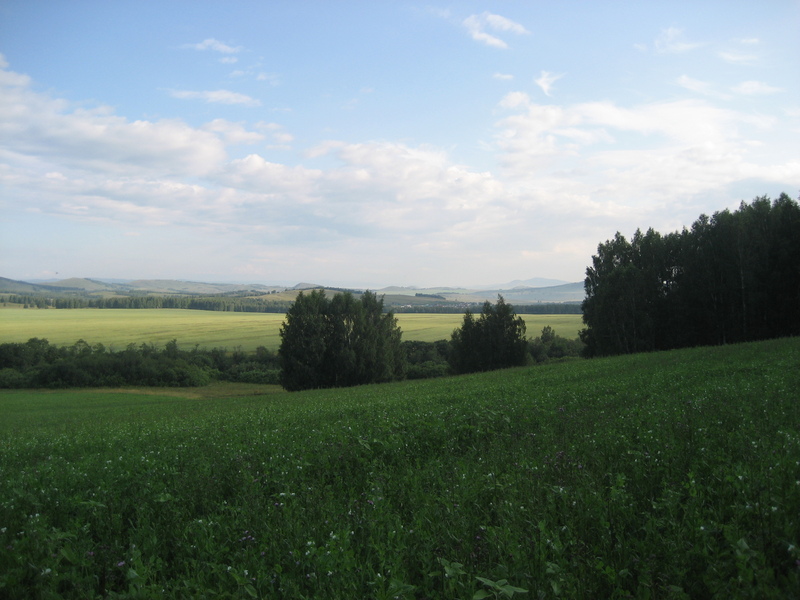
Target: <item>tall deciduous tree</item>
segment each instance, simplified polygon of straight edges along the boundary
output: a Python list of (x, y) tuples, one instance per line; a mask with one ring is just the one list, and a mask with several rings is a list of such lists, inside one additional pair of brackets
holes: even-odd
[(722, 210), (709, 217), (701, 215), (691, 228), (664, 236), (650, 230), (644, 235), (638, 230), (630, 243), (619, 233), (611, 240), (599, 245), (585, 281), (586, 298), (583, 303), (583, 319), (587, 327), (581, 334), (588, 355), (595, 356), (709, 344), (720, 344), (800, 334), (800, 317), (797, 308), (800, 303), (800, 206), (783, 193), (778, 200), (772, 202), (766, 197), (757, 198), (750, 204), (742, 203), (737, 211)]
[(528, 355), (525, 322), (521, 317), (517, 317), (512, 306), (506, 303), (501, 295), (494, 306), (488, 301), (484, 303), (480, 317), (476, 320), (470, 311), (466, 311), (461, 327), (453, 332), (451, 340), (450, 366), (457, 373), (477, 372), (522, 365), (526, 364)]
[(295, 302), (287, 313), (285, 322), (280, 331), (281, 341), (279, 356), (281, 367), (281, 383), (288, 390), (339, 387), (384, 382), (403, 378), (405, 371), (405, 358), (401, 343), (401, 332), (393, 313), (383, 313), (383, 300), (367, 290), (358, 300), (350, 293), (337, 294), (330, 301), (321, 289), (307, 294), (300, 292)]

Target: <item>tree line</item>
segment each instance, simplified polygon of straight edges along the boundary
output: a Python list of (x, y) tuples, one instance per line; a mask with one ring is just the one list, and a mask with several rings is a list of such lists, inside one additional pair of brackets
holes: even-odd
[(215, 311), (276, 313), (286, 312), (291, 305), (289, 301), (274, 300), (255, 297), (232, 297), (227, 295), (198, 297), (184, 296), (148, 296), (144, 295), (118, 296), (103, 298), (91, 298), (70, 296), (64, 297), (55, 297), (40, 295), (9, 294), (7, 302), (21, 304), (27, 307), (64, 309), (92, 308), (113, 309), (181, 309)]
[[(147, 295), (115, 296), (104, 298), (93, 298), (69, 295), (59, 297), (51, 294), (3, 294), (3, 301), (14, 304), (20, 304), (27, 308), (80, 309), (85, 308), (122, 309), (179, 309), (219, 311), (274, 313), (286, 313), (294, 302), (256, 297), (234, 297), (227, 295), (194, 297), (190, 296), (155, 296)], [(392, 306), (391, 310), (396, 313), (418, 313), (457, 314), (467, 311), (480, 311), (483, 303), (445, 302), (433, 304)], [(581, 314), (581, 302), (566, 302), (564, 303), (540, 303), (516, 305), (517, 314)], [(384, 312), (388, 311), (390, 307), (384, 307)], [(343, 293), (355, 293), (347, 291)]]
[(749, 204), (742, 202), (735, 212), (726, 210), (699, 217), (690, 228), (663, 235), (650, 228), (644, 233), (637, 229), (630, 242), (618, 232), (613, 239), (599, 245), (585, 278), (586, 297), (582, 305), (585, 328), (581, 334), (587, 357), (741, 342), (800, 334), (800, 206), (785, 193), (775, 200), (762, 195)]
[(119, 352), (100, 344), (90, 344), (82, 339), (70, 346), (57, 347), (45, 339), (33, 338), (24, 343), (0, 343), (0, 388), (116, 387), (126, 385), (169, 387), (190, 387), (206, 385), (213, 380), (235, 381), (248, 383), (277, 384), (279, 380), (279, 366), (276, 354), (261, 346), (252, 354), (236, 349), (230, 352), (223, 348), (182, 350), (174, 339), (161, 348), (151, 344), (129, 345)]

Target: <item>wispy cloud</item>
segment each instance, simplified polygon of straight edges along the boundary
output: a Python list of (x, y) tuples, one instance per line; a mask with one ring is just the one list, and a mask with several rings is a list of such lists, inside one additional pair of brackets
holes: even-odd
[(487, 12), (471, 15), (465, 19), (462, 23), (474, 40), (492, 47), (504, 49), (508, 48), (508, 44), (503, 40), (486, 32), (486, 28), (499, 32), (508, 32), (520, 35), (529, 33), (522, 25), (502, 16)]
[(509, 81), (514, 79), (514, 76), (510, 74), (496, 72), (496, 73), (493, 74), (493, 78), (495, 79)]
[(762, 95), (778, 93), (783, 91), (781, 88), (775, 87), (759, 81), (745, 81), (732, 88), (733, 91), (739, 94), (748, 95)]
[(687, 52), (701, 46), (701, 43), (689, 42), (684, 39), (683, 30), (678, 28), (671, 27), (663, 30), (655, 40), (654, 44), (656, 51), (661, 54), (670, 54)]
[(715, 90), (712, 84), (708, 82), (695, 79), (682, 74), (676, 81), (678, 85), (690, 91), (711, 97), (722, 99), (728, 99), (730, 96)]
[(240, 52), (244, 48), (241, 46), (232, 47), (213, 38), (209, 38), (199, 43), (191, 44), (184, 44), (184, 46), (182, 47), (201, 51), (209, 50), (226, 54), (234, 54)]
[(202, 129), (213, 132), (220, 135), (228, 144), (250, 144), (259, 142), (265, 139), (264, 135), (260, 133), (247, 130), (242, 123), (233, 122), (223, 119), (215, 119), (204, 125)]
[(716, 54), (723, 60), (733, 64), (747, 65), (755, 63), (758, 59), (757, 55), (733, 51), (721, 51)]
[(550, 96), (550, 94), (553, 84), (564, 76), (564, 74), (556, 74), (548, 72), (543, 70), (539, 78), (535, 80), (535, 83), (541, 88), (545, 95)]
[(169, 95), (174, 98), (181, 99), (200, 99), (209, 103), (213, 103), (233, 105), (241, 105), (253, 107), (260, 106), (262, 102), (247, 95), (227, 90), (199, 91), (179, 90), (170, 90)]

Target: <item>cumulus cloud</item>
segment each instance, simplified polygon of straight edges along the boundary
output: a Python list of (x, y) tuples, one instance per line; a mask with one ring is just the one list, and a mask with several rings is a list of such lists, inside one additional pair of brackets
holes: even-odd
[(220, 89), (221, 90), (205, 91), (170, 90), (169, 95), (174, 98), (181, 99), (200, 99), (210, 103), (214, 103), (234, 105), (242, 105), (252, 107), (260, 106), (262, 102), (247, 95), (228, 90)]
[[(298, 163), (286, 164), (264, 150), (294, 143), (293, 135), (277, 122), (246, 123), (215, 119), (195, 128), (179, 120), (130, 121), (104, 106), (78, 108), (64, 100), (35, 90), (24, 76), (0, 68), (0, 186), (10, 191), (0, 198), (5, 213), (11, 205), (63, 218), (63, 222), (111, 224), (122, 232), (136, 230), (154, 238), (161, 232), (148, 229), (172, 226), (170, 236), (184, 232), (203, 241), (191, 253), (194, 261), (208, 248), (243, 270), (274, 278), (282, 267), (286, 278), (311, 278), (357, 260), (363, 278), (392, 271), (392, 283), (435, 279), (440, 284), (463, 284), (463, 264), (475, 264), (475, 282), (495, 280), (498, 268), (538, 270), (544, 263), (580, 264), (593, 254), (603, 227), (627, 231), (638, 226), (672, 222), (680, 204), (690, 220), (699, 214), (691, 199), (721, 191), (730, 183), (747, 179), (785, 182), (800, 180), (800, 163), (787, 161), (784, 149), (762, 144), (759, 132), (775, 127), (771, 119), (717, 107), (703, 99), (633, 105), (597, 101), (570, 105), (539, 104), (523, 91), (503, 96), (493, 144), (502, 167), (495, 173), (459, 164), (443, 148), (394, 142), (328, 140), (309, 149)], [(457, 273), (457, 282), (441, 282), (442, 273)], [(236, 244), (222, 236), (235, 232)], [(696, 79), (682, 82), (697, 87)]]
[(545, 95), (549, 96), (552, 89), (553, 84), (564, 76), (563, 74), (555, 74), (542, 70), (539, 78), (535, 80), (535, 83), (541, 88)]
[(520, 35), (529, 33), (523, 26), (505, 17), (487, 12), (471, 15), (465, 19), (462, 23), (474, 40), (492, 47), (504, 49), (508, 48), (508, 44), (503, 40), (486, 32), (486, 28), (499, 32), (508, 32)]
[(690, 100), (623, 106), (610, 102), (594, 102), (563, 106), (537, 104), (523, 94), (508, 95), (500, 105), (511, 113), (499, 122), (496, 143), (504, 153), (505, 174), (531, 197), (555, 197), (571, 194), (587, 214), (609, 214), (623, 222), (647, 207), (665, 206), (676, 198), (690, 198), (705, 193), (717, 193), (736, 182), (752, 178), (770, 181), (787, 181), (787, 174), (800, 178), (800, 164), (788, 160), (778, 152), (764, 152), (758, 141), (760, 135), (775, 126), (773, 119), (717, 107), (704, 101)]

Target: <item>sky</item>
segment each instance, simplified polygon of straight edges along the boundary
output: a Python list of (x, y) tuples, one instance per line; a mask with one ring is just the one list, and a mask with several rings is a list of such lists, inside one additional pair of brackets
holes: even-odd
[(691, 225), (700, 215), (737, 207), (759, 196), (800, 195), (800, 2), (795, 0), (589, 1), (466, 1), (439, 3), (395, 1), (113, 1), (0, 0), (0, 276), (21, 280), (75, 277), (184, 280), (292, 285), (301, 282), (376, 289), (390, 285), (429, 287), (487, 285), (537, 277), (581, 282), (599, 244), (620, 233), (630, 238), (638, 227), (668, 233)]

